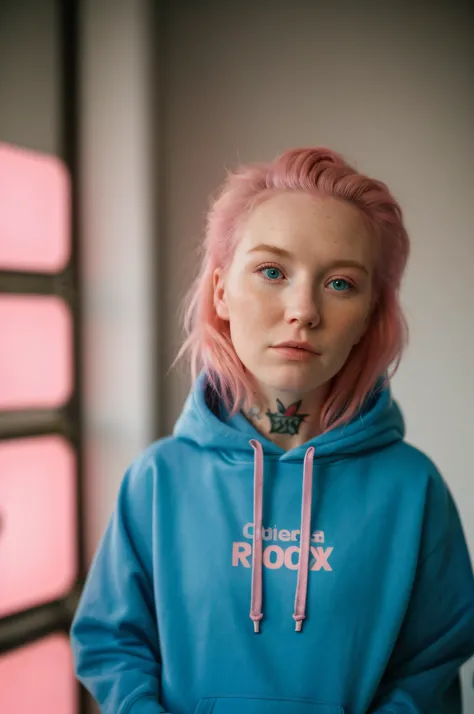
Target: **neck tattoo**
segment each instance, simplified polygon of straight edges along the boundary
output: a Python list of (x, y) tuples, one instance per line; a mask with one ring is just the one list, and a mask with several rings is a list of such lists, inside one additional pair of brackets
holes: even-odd
[(255, 420), (260, 421), (262, 418), (261, 409), (257, 406), (253, 405), (250, 409), (249, 408), (248, 415), (251, 420)]
[(270, 433), (296, 435), (305, 419), (309, 415), (298, 412), (302, 400), (292, 403), (287, 407), (277, 398), (277, 412), (272, 412), (268, 409), (266, 413), (270, 420)]

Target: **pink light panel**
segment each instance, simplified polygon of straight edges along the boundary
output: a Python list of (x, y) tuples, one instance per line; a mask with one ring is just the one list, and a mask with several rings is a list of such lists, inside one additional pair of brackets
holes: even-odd
[[(0, 618), (66, 596), (77, 576), (76, 543), (76, 458), (70, 445), (59, 435), (0, 441)], [(0, 143), (0, 270), (56, 274), (64, 270), (70, 258), (70, 184), (68, 172), (59, 159)], [(0, 295), (0, 410), (59, 408), (68, 400), (73, 388), (73, 329), (71, 315), (66, 303), (56, 296)], [(77, 691), (69, 642), (65, 635), (54, 634), (32, 644), (20, 647), (0, 657), (0, 712), (16, 714), (77, 714)]]
[(63, 635), (55, 634), (26, 646), (0, 657), (0, 712), (6, 714), (77, 714), (76, 687), (73, 672), (72, 657), (67, 638)]
[(32, 296), (0, 295), (0, 409), (56, 408), (62, 405), (69, 397), (73, 386), (73, 329), (71, 315), (67, 305), (57, 296)]
[(43, 272), (50, 273), (60, 272), (68, 262), (70, 253), (70, 195), (68, 174), (64, 166), (56, 157), (48, 156), (0, 143), (0, 269)]
[[(0, 617), (8, 614), (53, 600), (67, 594), (73, 584), (77, 573), (76, 550), (76, 515), (75, 492), (76, 487), (75, 458), (71, 447), (60, 436), (48, 436), (0, 442)], [(13, 710), (0, 708), (0, 712)]]

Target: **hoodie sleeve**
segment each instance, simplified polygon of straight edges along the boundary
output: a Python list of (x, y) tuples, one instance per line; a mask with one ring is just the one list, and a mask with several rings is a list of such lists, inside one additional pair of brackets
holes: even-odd
[(471, 562), (457, 508), (446, 485), (438, 474), (431, 484), (420, 561), (407, 611), (392, 657), (382, 680), (370, 714), (461, 714), (462, 710), (459, 669), (474, 653), (474, 581)]
[(154, 464), (146, 465), (142, 456), (126, 473), (120, 488), (115, 509), (92, 563), (71, 629), (71, 642), (77, 678), (91, 694), (104, 714), (159, 714), (165, 711), (159, 702), (160, 656), (154, 599), (152, 567), (152, 514), (154, 471)]

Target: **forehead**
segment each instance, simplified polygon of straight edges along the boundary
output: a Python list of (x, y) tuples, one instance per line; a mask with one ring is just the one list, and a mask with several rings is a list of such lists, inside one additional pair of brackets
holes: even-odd
[(238, 252), (247, 252), (260, 243), (266, 243), (292, 251), (313, 252), (318, 249), (324, 252), (338, 253), (342, 251), (346, 256), (349, 252), (351, 256), (368, 261), (373, 251), (373, 242), (363, 215), (359, 209), (347, 202), (336, 198), (310, 195), (302, 192), (287, 192), (276, 194), (265, 200), (251, 212), (242, 230)]

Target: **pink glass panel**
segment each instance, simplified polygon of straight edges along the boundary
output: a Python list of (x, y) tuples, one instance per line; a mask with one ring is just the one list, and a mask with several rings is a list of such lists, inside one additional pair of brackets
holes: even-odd
[(77, 714), (77, 685), (74, 677), (72, 656), (68, 640), (64, 635), (55, 634), (33, 643), (12, 651), (0, 657), (0, 712), (7, 714)]
[(75, 491), (76, 486), (75, 459), (71, 446), (58, 436), (0, 441), (0, 616), (31, 607), (58, 598), (69, 591), (76, 577), (76, 514)]
[(69, 215), (70, 204), (69, 189), (69, 178), (64, 166), (56, 157), (48, 156), (0, 143), (0, 269), (46, 272), (53, 273), (62, 270), (68, 261), (70, 252)]
[(64, 301), (55, 296), (32, 296), (0, 295), (0, 409), (41, 408), (55, 408), (61, 406), (70, 397), (73, 381), (73, 329), (70, 311)]

